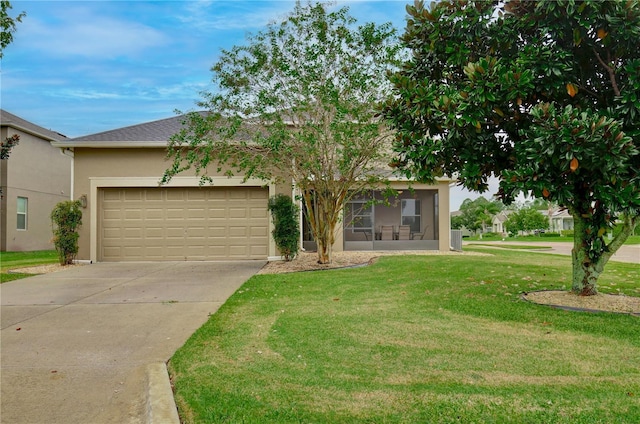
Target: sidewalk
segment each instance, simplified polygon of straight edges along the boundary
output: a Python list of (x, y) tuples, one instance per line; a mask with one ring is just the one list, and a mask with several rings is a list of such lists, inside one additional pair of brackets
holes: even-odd
[[(529, 243), (525, 242), (497, 241), (477, 241), (463, 241), (463, 247), (475, 244), (496, 246), (496, 247), (512, 245), (525, 246), (536, 246), (539, 248), (529, 250), (532, 252), (558, 254), (570, 256), (573, 244), (569, 242), (533, 242)], [(640, 264), (640, 245), (623, 245), (613, 256), (610, 260), (629, 263)], [(548, 247), (548, 249), (539, 249), (543, 246)]]

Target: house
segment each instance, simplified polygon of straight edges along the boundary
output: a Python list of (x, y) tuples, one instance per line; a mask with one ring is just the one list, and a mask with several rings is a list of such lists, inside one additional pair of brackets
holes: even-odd
[(551, 211), (549, 221), (550, 221), (549, 226), (551, 232), (560, 233), (566, 230), (574, 230), (574, 223), (573, 216), (569, 213), (567, 209), (556, 208)]
[(503, 236), (507, 236), (507, 232), (503, 224), (507, 221), (508, 217), (514, 210), (505, 210), (507, 209), (501, 211), (492, 217), (492, 232)]
[(0, 136), (3, 140), (16, 134), (20, 136), (19, 144), (12, 149), (9, 158), (0, 161), (0, 183), (1, 187), (0, 214), (0, 251), (27, 251), (53, 249), (50, 213), (57, 203), (71, 198), (71, 187), (72, 159), (57, 148), (52, 146), (50, 142), (63, 142), (67, 137), (25, 120), (4, 110), (0, 110)]
[[(221, 173), (209, 172), (214, 184), (201, 186), (200, 178), (189, 170), (172, 179), (165, 187), (158, 184), (169, 162), (165, 160), (167, 140), (181, 129), (183, 117), (173, 117), (58, 142), (55, 146), (74, 156), (74, 198), (83, 200), (84, 210), (83, 225), (80, 230), (78, 259), (96, 261), (126, 261), (279, 259), (280, 255), (271, 236), (272, 225), (267, 206), (268, 198), (279, 193), (294, 195), (291, 184), (277, 185), (254, 179), (243, 180), (242, 176), (229, 178)], [(443, 179), (433, 186), (416, 184), (410, 191), (408, 181), (396, 181), (392, 184), (399, 190), (398, 199), (391, 199), (391, 206), (371, 205), (368, 201), (378, 197), (380, 193), (372, 192), (347, 204), (342, 231), (337, 235), (333, 250), (356, 249), (409, 248), (449, 250), (449, 180)], [(312, 249), (313, 241), (304, 230), (304, 246)]]

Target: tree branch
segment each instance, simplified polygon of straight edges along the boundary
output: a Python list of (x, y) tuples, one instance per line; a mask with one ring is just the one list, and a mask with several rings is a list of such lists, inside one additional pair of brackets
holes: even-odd
[[(620, 92), (615, 76), (615, 70), (603, 61), (603, 60), (594, 47), (593, 51), (600, 64), (604, 67), (607, 72), (615, 94), (616, 96), (620, 96)], [(608, 52), (609, 60), (610, 58), (610, 52)]]

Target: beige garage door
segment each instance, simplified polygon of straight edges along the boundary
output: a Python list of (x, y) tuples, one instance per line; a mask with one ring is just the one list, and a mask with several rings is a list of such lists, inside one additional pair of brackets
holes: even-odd
[(99, 243), (99, 260), (108, 261), (212, 260), (227, 259), (266, 259), (268, 255), (268, 190), (260, 188), (208, 188), (124, 188), (100, 190)]

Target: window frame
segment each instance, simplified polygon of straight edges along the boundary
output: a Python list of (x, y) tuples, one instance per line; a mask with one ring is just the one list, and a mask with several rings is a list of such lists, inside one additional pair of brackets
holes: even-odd
[[(420, 199), (401, 199), (400, 211), (401, 217), (401, 225), (410, 225), (412, 233), (420, 233), (422, 226), (422, 207)], [(405, 202), (415, 202), (412, 210), (413, 214), (405, 214)], [(413, 223), (406, 223), (405, 218), (413, 218)], [(415, 224), (417, 221), (417, 228), (415, 228)]]
[[(16, 231), (28, 231), (28, 197), (18, 196), (16, 204)], [(21, 217), (23, 217), (23, 228), (21, 228)], [(23, 204), (24, 208), (21, 208), (21, 200), (24, 200)], [(20, 209), (24, 209), (23, 211)]]

